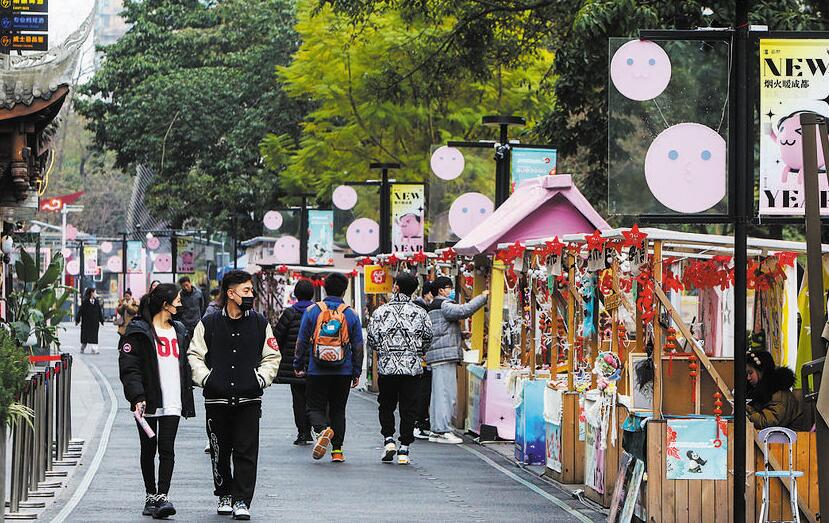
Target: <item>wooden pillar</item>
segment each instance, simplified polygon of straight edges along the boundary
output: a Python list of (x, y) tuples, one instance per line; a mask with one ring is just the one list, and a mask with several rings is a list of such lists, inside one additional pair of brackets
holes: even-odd
[[(480, 364), (483, 360), (485, 349), (484, 342), (485, 320), (485, 308), (480, 308), (472, 317), (472, 325), (471, 348), (478, 351), (477, 363)], [(473, 289), (473, 296), (479, 296), (486, 288), (486, 277), (484, 272), (485, 268), (477, 264), (474, 272)]]
[[(662, 354), (663, 350), (662, 335), (662, 329), (659, 322), (659, 309), (662, 307), (657, 299), (655, 305), (657, 313), (653, 319), (654, 343), (653, 359), (654, 369), (653, 396), (653, 419), (662, 419)], [(654, 253), (652, 267), (653, 265), (652, 277), (657, 284), (661, 285), (662, 277), (662, 241), (654, 241), (653, 246)]]
[(487, 370), (494, 370), (500, 369), (502, 325), (503, 317), (504, 287), (505, 271), (505, 267), (502, 261), (498, 260), (494, 260), (492, 267), (491, 284), (489, 326), (487, 344)]

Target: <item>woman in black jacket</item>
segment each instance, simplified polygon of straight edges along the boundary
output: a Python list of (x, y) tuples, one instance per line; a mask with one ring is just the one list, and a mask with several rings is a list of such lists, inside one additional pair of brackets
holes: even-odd
[(309, 444), (312, 440), (310, 422), (307, 415), (306, 404), (306, 395), (305, 372), (295, 373), (293, 367), (294, 353), (302, 317), (306, 309), (313, 304), (314, 289), (310, 281), (301, 280), (295, 285), (294, 295), (298, 301), (290, 307), (284, 310), (278, 321), (274, 331), (282, 357), (278, 371), (277, 378), (278, 383), (290, 384), (291, 388), (294, 419), (299, 433), (293, 445), (300, 445)]
[(102, 307), (97, 297), (97, 292), (95, 288), (89, 286), (84, 293), (84, 298), (77, 312), (75, 320), (76, 325), (81, 324), (81, 346), (80, 350), (83, 354), (88, 344), (92, 354), (99, 354), (98, 346), (99, 332), (99, 327), (104, 324), (104, 317)]
[[(188, 418), (195, 416), (190, 367), (187, 358), (189, 339), (184, 325), (172, 319), (181, 303), (178, 288), (173, 284), (161, 284), (141, 299), (139, 314), (129, 325), (119, 344), (119, 369), (125, 395), (137, 419), (141, 451), (140, 460), (146, 493), (143, 515), (150, 515), (157, 520), (177, 513), (174, 507), (167, 498), (174, 465), (174, 448), (180, 417)], [(138, 421), (143, 416), (156, 436), (151, 438), (147, 435)], [(155, 463), (156, 451), (159, 459), (157, 486), (155, 480)]]

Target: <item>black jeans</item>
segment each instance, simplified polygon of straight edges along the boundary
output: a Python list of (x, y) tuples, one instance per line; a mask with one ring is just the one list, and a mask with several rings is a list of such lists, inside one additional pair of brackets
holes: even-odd
[[(250, 507), (253, 498), (256, 481), (259, 444), (259, 427), (261, 415), (261, 402), (255, 401), (236, 405), (206, 404), (207, 432), (210, 445), (214, 484), (214, 496), (232, 496), (233, 502), (243, 501)], [(231, 459), (233, 464), (233, 470), (231, 473)]]
[(306, 388), (306, 384), (302, 383), (299, 384), (293, 383), (290, 385), (292, 397), (292, 404), (295, 423), (298, 431), (298, 435), (302, 437), (306, 436), (310, 437), (311, 427), (307, 411)]
[[(147, 417), (146, 421), (156, 434), (155, 438), (149, 438), (137, 422), (140, 441), (140, 462), (146, 493), (151, 494), (168, 494), (174, 467), (174, 446), (180, 419), (180, 416), (162, 416), (158, 417)], [(158, 475), (158, 483), (156, 487), (155, 474), (155, 464), (156, 452), (159, 458)]]
[(346, 407), (352, 380), (351, 376), (308, 376), (306, 388), (308, 416), (314, 431), (318, 433), (327, 427), (331, 427), (335, 433), (332, 439), (332, 449), (341, 449), (344, 439), (346, 428)]
[(399, 404), (400, 422), (400, 435), (399, 440), (402, 445), (411, 445), (414, 440), (413, 432), (418, 406), (419, 393), (421, 382), (420, 376), (391, 375), (378, 375), (379, 394), (378, 398), (379, 406), (379, 417), (382, 435), (386, 438), (394, 437), (395, 431), (395, 410)]
[(430, 422), (429, 413), (431, 397), (432, 379), (432, 374), (431, 370), (425, 369), (420, 376), (420, 384), (418, 393), (417, 416), (416, 414), (415, 426), (426, 431), (430, 430)]

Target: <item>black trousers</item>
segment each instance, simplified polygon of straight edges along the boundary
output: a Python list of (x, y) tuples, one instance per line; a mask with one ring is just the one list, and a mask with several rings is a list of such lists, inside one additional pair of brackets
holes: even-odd
[(308, 376), (306, 386), (308, 416), (314, 431), (319, 432), (328, 427), (333, 428), (332, 449), (341, 449), (344, 439), (346, 428), (346, 407), (352, 380), (351, 376)]
[(411, 445), (414, 440), (413, 432), (418, 406), (419, 392), (421, 384), (421, 376), (389, 375), (378, 375), (379, 394), (378, 398), (379, 406), (379, 417), (382, 435), (386, 438), (394, 437), (395, 431), (395, 411), (399, 405), (400, 421), (400, 435), (399, 440), (402, 445)]
[[(144, 431), (136, 421), (140, 440), (140, 462), (146, 493), (151, 494), (168, 494), (174, 467), (174, 446), (180, 419), (179, 416), (146, 417), (145, 419), (156, 434), (155, 438), (148, 438)], [(158, 483), (156, 487), (155, 472), (155, 461), (157, 453), (159, 459), (158, 474)]]
[(290, 383), (292, 398), (292, 404), (295, 423), (299, 436), (310, 436), (311, 426), (308, 416), (306, 394), (306, 384), (302, 383), (300, 384)]
[(431, 397), (432, 379), (432, 374), (431, 370), (425, 369), (420, 376), (420, 384), (418, 392), (417, 409), (417, 413), (415, 423), (415, 427), (425, 430), (430, 430), (430, 422), (429, 413)]
[[(232, 496), (233, 502), (243, 501), (250, 507), (253, 498), (256, 481), (259, 444), (259, 427), (261, 415), (261, 402), (255, 401), (237, 405), (205, 404), (207, 432), (210, 445), (214, 484), (214, 496)], [(231, 460), (234, 468), (231, 473)]]

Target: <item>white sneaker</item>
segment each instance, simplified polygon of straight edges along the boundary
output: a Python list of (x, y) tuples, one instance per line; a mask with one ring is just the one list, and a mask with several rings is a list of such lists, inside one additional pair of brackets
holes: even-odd
[(221, 496), (218, 501), (217, 510), (218, 515), (231, 515), (233, 512), (233, 508), (231, 504), (232, 499), (231, 496)]
[(432, 435), (431, 431), (430, 431), (423, 429), (416, 429), (414, 432), (414, 437), (417, 439), (424, 440), (428, 440)]
[(211, 451), (211, 447), (209, 442), (208, 442), (204, 449), (204, 453), (205, 453), (209, 454)]
[(441, 434), (437, 433), (433, 433), (429, 438), (429, 442), (448, 444), (459, 444), (463, 443), (463, 439), (450, 432)]
[(234, 503), (232, 511), (234, 520), (250, 520), (250, 512), (245, 502), (243, 501), (238, 501)]
[(386, 438), (384, 448), (381, 457), (381, 461), (385, 463), (392, 463), (393, 459), (397, 452), (397, 446), (392, 438)]

